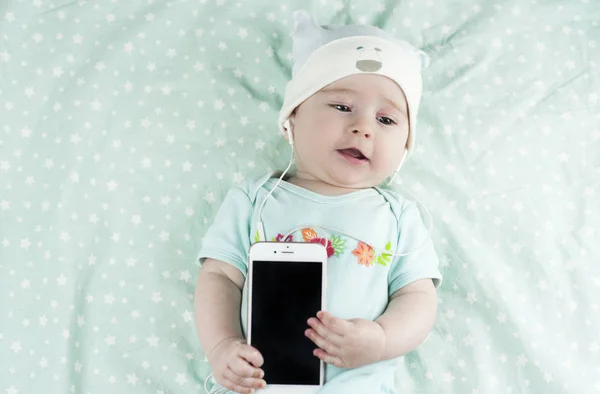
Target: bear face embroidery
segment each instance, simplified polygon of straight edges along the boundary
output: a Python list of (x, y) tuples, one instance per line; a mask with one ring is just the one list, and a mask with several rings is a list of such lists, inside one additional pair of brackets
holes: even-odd
[(361, 52), (356, 62), (356, 68), (364, 72), (374, 72), (380, 70), (382, 66), (382, 62), (379, 56), (378, 52), (382, 51), (381, 49), (376, 47), (371, 49), (367, 49), (362, 46), (355, 48)]

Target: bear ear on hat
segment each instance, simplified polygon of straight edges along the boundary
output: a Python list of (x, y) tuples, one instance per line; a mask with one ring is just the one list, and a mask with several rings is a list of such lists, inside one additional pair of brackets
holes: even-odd
[(304, 10), (297, 10), (292, 13), (294, 23), (293, 30), (294, 33), (298, 32), (312, 26), (314, 28), (320, 28), (319, 25), (311, 14)]
[(322, 45), (327, 42), (327, 33), (310, 13), (304, 10), (297, 10), (292, 13), (293, 18), (292, 49), (294, 62), (293, 71), (293, 75), (295, 75), (313, 51)]

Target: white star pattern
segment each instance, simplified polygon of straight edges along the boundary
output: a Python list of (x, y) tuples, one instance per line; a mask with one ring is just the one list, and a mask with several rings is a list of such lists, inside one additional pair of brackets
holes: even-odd
[(147, 338), (147, 341), (150, 347), (157, 347), (159, 339), (155, 336), (150, 336), (152, 337)]
[(135, 373), (131, 374), (129, 374), (125, 377), (127, 378), (127, 383), (133, 386), (136, 386), (137, 382), (139, 382), (139, 379)]
[(189, 381), (187, 379), (185, 375), (186, 374), (181, 373), (177, 373), (177, 375), (175, 381), (181, 386), (182, 386)]

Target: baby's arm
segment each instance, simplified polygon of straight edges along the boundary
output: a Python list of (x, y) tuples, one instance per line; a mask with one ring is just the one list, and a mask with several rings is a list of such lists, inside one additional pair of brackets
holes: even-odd
[(244, 282), (244, 277), (238, 269), (226, 263), (212, 259), (206, 259), (199, 274), (195, 291), (195, 320), (198, 336), (203, 349), (209, 359), (213, 349), (222, 341), (230, 338), (243, 339), (240, 320), (241, 292)]
[(399, 357), (410, 352), (419, 346), (429, 333), (434, 323), (437, 312), (437, 293), (431, 279), (422, 279), (409, 284), (396, 291), (390, 298), (386, 311), (376, 321), (383, 329), (385, 333), (385, 347), (383, 360)]
[(203, 349), (210, 364), (216, 381), (223, 386), (239, 393), (250, 393), (252, 389), (256, 389), (264, 387), (266, 383), (262, 379), (264, 373), (260, 368), (264, 361), (259, 352), (254, 348), (246, 344), (242, 331), (240, 319), (241, 293), (244, 283), (244, 278), (241, 272), (231, 265), (214, 259), (207, 259), (200, 270), (195, 291), (195, 320), (198, 336)]
[(416, 281), (397, 290), (391, 297), (385, 312), (375, 321), (364, 319), (352, 319), (348, 320), (335, 317), (327, 312), (322, 311), (317, 314), (317, 318), (311, 318), (307, 321), (311, 328), (306, 331), (305, 335), (311, 339), (319, 348), (314, 351), (315, 355), (325, 362), (341, 368), (354, 368), (380, 361), (398, 357), (415, 349), (425, 338), (429, 332), (434, 322), (437, 309), (437, 294), (431, 278)]

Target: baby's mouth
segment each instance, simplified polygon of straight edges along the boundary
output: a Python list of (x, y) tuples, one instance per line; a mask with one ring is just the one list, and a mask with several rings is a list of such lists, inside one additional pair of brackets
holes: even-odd
[(354, 162), (365, 162), (370, 160), (358, 149), (356, 148), (347, 148), (345, 149), (341, 149), (337, 150), (340, 154)]

